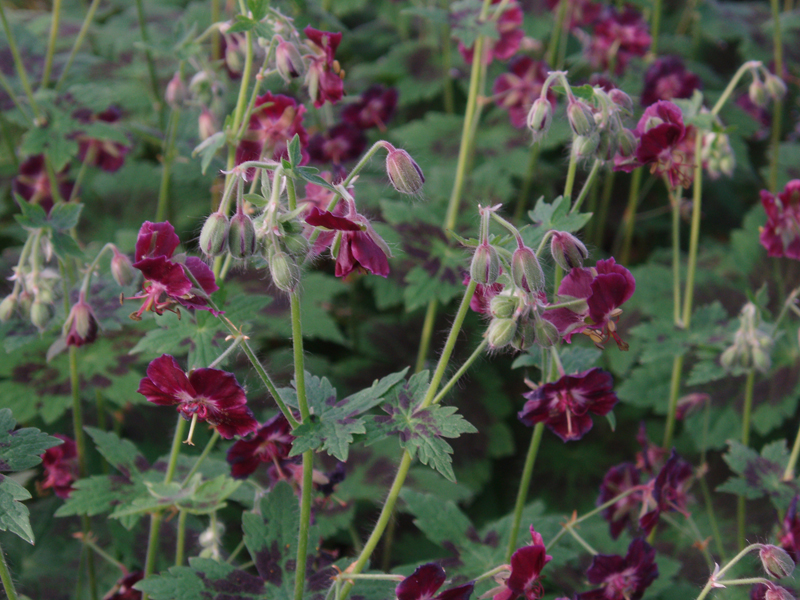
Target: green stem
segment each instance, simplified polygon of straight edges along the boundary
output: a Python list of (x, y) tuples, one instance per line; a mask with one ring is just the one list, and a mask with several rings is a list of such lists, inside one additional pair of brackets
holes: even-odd
[(188, 513), (184, 510), (180, 510), (179, 515), (177, 529), (177, 534), (175, 557), (175, 566), (182, 566), (184, 561), (185, 551), (186, 518)]
[(52, 69), (53, 59), (55, 49), (55, 45), (58, 35), (60, 20), (62, 0), (54, 0), (52, 8), (52, 19), (50, 33), (46, 52), (45, 61), (40, 87), (44, 89), (48, 86)]
[(436, 396), (432, 402), (434, 405), (439, 403), (465, 373), (478, 357), (481, 356), (488, 344), (488, 340), (484, 339), (476, 348), (466, 361), (443, 387)]
[(240, 90), (237, 100), (232, 127), (232, 132), (238, 132), (244, 118), (244, 112), (248, 95), (247, 92), (251, 76), (253, 59), (252, 42), (252, 35), (250, 31), (246, 31), (246, 51), (245, 64), (242, 75)]
[(581, 537), (577, 532), (572, 525), (569, 525), (565, 528), (568, 532), (577, 542), (593, 556), (595, 556), (599, 553)]
[(309, 534), (311, 517), (311, 499), (313, 488), (313, 450), (308, 450), (302, 454), (303, 468), (303, 481), (301, 493), (300, 516), (300, 522), (298, 538), (297, 561), (294, 600), (303, 600), (306, 571), (306, 560), (308, 549)]
[(170, 187), (171, 169), (175, 153), (175, 144), (177, 136), (178, 124), (180, 117), (180, 109), (172, 108), (169, 115), (162, 153), (163, 169), (160, 183), (156, 217), (156, 221), (160, 222), (169, 218), (170, 214)]
[(677, 403), (680, 390), (680, 386), (684, 356), (681, 354), (674, 358), (672, 375), (670, 385), (670, 393), (668, 406), (667, 421), (665, 428), (664, 440), (662, 446), (665, 450), (669, 451), (674, 433), (676, 419)]
[(773, 194), (777, 193), (780, 146), (782, 127), (782, 118), (783, 102), (780, 98), (774, 101), (772, 120), (769, 156), (769, 166), (768, 185), (769, 189)]
[(61, 75), (56, 83), (55, 90), (58, 91), (62, 86), (71, 67), (76, 55), (82, 44), (94, 17), (94, 15), (100, 3), (100, 0), (93, 0), (90, 6), (86, 16), (83, 22)]
[(714, 576), (710, 577), (708, 581), (697, 598), (696, 600), (703, 600), (714, 587), (716, 583), (720, 581), (723, 574), (752, 550), (761, 548), (761, 544), (751, 544), (743, 549)]
[(722, 107), (732, 94), (736, 86), (743, 75), (750, 70), (762, 67), (762, 63), (759, 61), (747, 61), (741, 66), (734, 75), (718, 100), (715, 104), (711, 111), (712, 116), (716, 116)]
[(591, 188), (592, 188), (594, 180), (603, 163), (598, 159), (596, 159), (589, 174), (584, 182), (583, 186), (573, 206), (570, 211), (570, 214), (578, 212), (579, 209)]
[(420, 372), (424, 367), (429, 348), (438, 307), (438, 302), (435, 298), (429, 302), (424, 319), (420, 343), (418, 350), (417, 360), (415, 366), (415, 373)]
[(0, 546), (0, 580), (6, 593), (8, 600), (19, 600), (13, 583), (13, 581), (5, 559), (5, 553)]
[(514, 220), (519, 221), (522, 217), (529, 197), (533, 182), (534, 176), (536, 172), (541, 149), (541, 144), (534, 144), (530, 150), (528, 164), (522, 186), (518, 195), (514, 212)]
[[(85, 439), (83, 429), (82, 404), (80, 396), (80, 384), (78, 370), (77, 348), (74, 346), (70, 346), (68, 352), (69, 358), (70, 378), (73, 412), (73, 431), (75, 436), (76, 448), (78, 457), (79, 473), (81, 478), (86, 477), (87, 473), (86, 466), (86, 452)], [(69, 301), (67, 295), (66, 299), (67, 305)]]
[(702, 162), (702, 132), (698, 132), (696, 136), (694, 177), (693, 190), (692, 220), (691, 224), (689, 253), (682, 320), (684, 328), (688, 329), (690, 325), (698, 251), (701, 213), (703, 177)]
[(657, 50), (660, 28), (662, 9), (662, 0), (655, 0), (654, 5), (651, 27), (651, 42), (650, 53), (653, 57), (657, 56)]
[(513, 519), (509, 536), (509, 543), (506, 554), (506, 562), (509, 562), (513, 553), (516, 549), (520, 525), (523, 511), (531, 481), (533, 469), (543, 434), (544, 427), (544, 423), (540, 422), (534, 426), (528, 451), (526, 457), (516, 499)]
[(218, 430), (215, 428), (201, 455), (197, 459), (192, 468), (186, 476), (181, 484), (181, 487), (185, 487), (191, 479), (198, 471), (207, 457), (214, 447), (220, 436)]
[[(744, 446), (749, 447), (750, 427), (755, 377), (755, 370), (751, 369), (748, 373), (745, 385), (745, 395), (743, 412), (742, 429), (741, 439)], [(746, 541), (745, 535), (746, 521), (746, 505), (744, 496), (737, 497), (737, 522), (738, 544), (740, 548), (744, 548)]]
[(597, 221), (593, 225), (593, 234), (592, 238), (594, 245), (598, 247), (602, 245), (605, 231), (605, 226), (607, 222), (613, 188), (616, 172), (610, 171), (605, 175)]
[(149, 78), (152, 92), (157, 106), (161, 108), (162, 102), (153, 56), (149, 48), (150, 41), (147, 30), (145, 14), (142, 0), (136, 0), (137, 19), (143, 44), (145, 47), (144, 51), (147, 64)]
[(793, 446), (783, 477), (783, 481), (791, 481), (794, 477), (794, 472), (800, 452), (800, 429), (799, 427)]
[(33, 95), (33, 92), (28, 79), (26, 70), (14, 38), (10, 29), (5, 13), (2, 2), (0, 2), (0, 20), (2, 20), (3, 28), (5, 32), (10, 51), (11, 51), (17, 73), (26, 96), (28, 100), (35, 119), (39, 120), (39, 110)]
[[(33, 127), (34, 123), (8, 81), (0, 70), (0, 87), (2, 87), (10, 98), (25, 120), (29, 127)], [(15, 163), (16, 168), (18, 165), (18, 160), (16, 156), (16, 148), (12, 140), (5, 117), (0, 114), (0, 125), (2, 125), (2, 137), (6, 143), (9, 150), (9, 155)]]
[[(212, 38), (212, 60), (217, 61), (221, 55), (221, 35), (218, 28), (215, 27)], [(221, 19), (221, 8), (220, 6), (221, 0), (211, 0), (211, 19), (212, 23), (218, 23)]]
[(547, 54), (547, 63), (552, 66), (554, 66), (558, 53), (558, 47), (561, 40), (560, 40), (566, 18), (568, 0), (563, 0), (559, 2), (555, 25), (549, 42)]
[(113, 557), (101, 548), (89, 537), (82, 537), (81, 542), (88, 547), (106, 561), (120, 569), (123, 574), (127, 574), (128, 570), (124, 564)]
[(245, 543), (243, 539), (240, 542), (225, 562), (228, 564), (232, 564), (235, 559), (238, 555), (245, 547)]
[(577, 168), (578, 157), (577, 154), (577, 149), (574, 145), (570, 151), (570, 158), (566, 180), (563, 195), (564, 199), (571, 205), (571, 195), (573, 190)]
[(718, 554), (722, 558), (723, 562), (726, 558), (723, 544), (722, 543), (722, 538), (715, 512), (709, 487), (705, 477), (700, 477), (700, 483), (701, 489), (706, 507), (707, 512), (711, 526), (714, 539)]
[(623, 216), (623, 237), (620, 252), (620, 264), (628, 264), (630, 256), (630, 251), (635, 223), (635, 219), (639, 198), (639, 192), (641, 187), (643, 168), (639, 167), (634, 170), (631, 182), (629, 193), (628, 203)]
[(682, 327), (681, 314), (681, 295), (680, 272), (680, 212), (681, 192), (682, 188), (680, 188), (673, 194), (670, 190), (669, 193), (672, 211), (672, 249), (673, 293), (673, 318), (674, 324), (678, 327)]

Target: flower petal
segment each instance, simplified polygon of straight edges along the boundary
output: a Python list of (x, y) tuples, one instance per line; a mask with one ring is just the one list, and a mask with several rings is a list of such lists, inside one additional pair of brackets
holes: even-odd
[(139, 232), (135, 248), (134, 261), (139, 261), (146, 257), (167, 256), (165, 257), (170, 258), (180, 243), (179, 237), (175, 233), (174, 227), (169, 222), (153, 223), (149, 221), (145, 221), (142, 225)]
[[(180, 403), (184, 397), (196, 397), (196, 393), (186, 375), (172, 356), (165, 354), (149, 363), (147, 370), (147, 377), (141, 380), (138, 392), (146, 396), (149, 401), (163, 405), (171, 405)], [(170, 397), (174, 401), (168, 401)]]
[(434, 563), (428, 563), (418, 567), (413, 574), (403, 580), (396, 588), (396, 592), (397, 600), (427, 600), (433, 597), (435, 593), (442, 585), (446, 578), (445, 570), (440, 566)]

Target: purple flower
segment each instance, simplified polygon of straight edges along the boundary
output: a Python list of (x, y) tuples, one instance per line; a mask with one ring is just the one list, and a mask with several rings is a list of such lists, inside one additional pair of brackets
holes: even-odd
[[(496, 97), (495, 102), (498, 106), (508, 111), (511, 122), (514, 127), (521, 128), (526, 127), (528, 113), (535, 100), (541, 96), (542, 85), (547, 77), (548, 67), (544, 61), (535, 61), (527, 56), (518, 56), (510, 63), (509, 72), (498, 76), (493, 85), (493, 93)], [(556, 99), (555, 94), (548, 89), (547, 98), (555, 108)]]
[(365, 91), (357, 102), (348, 105), (342, 111), (342, 117), (343, 121), (363, 130), (376, 127), (382, 132), (386, 130), (385, 124), (392, 118), (395, 111), (399, 94), (397, 88), (388, 88), (379, 84), (372, 86)]
[[(92, 138), (84, 133), (79, 133), (76, 138), (79, 145), (79, 157), (81, 161), (89, 161), (90, 164), (108, 172), (114, 172), (123, 166), (127, 153), (131, 150), (130, 146), (117, 142)], [(95, 122), (113, 123), (119, 120), (123, 114), (117, 107), (111, 107), (95, 116), (88, 111), (81, 110), (75, 115), (78, 120), (88, 124)]]
[(187, 376), (172, 356), (165, 354), (151, 362), (147, 369), (147, 377), (142, 379), (137, 392), (145, 396), (148, 401), (161, 406), (176, 406), (180, 414), (188, 420), (196, 415), (198, 420), (207, 422), (214, 427), (223, 438), (230, 439), (237, 435), (243, 436), (258, 430), (258, 425), (246, 403), (246, 395), (233, 374), (216, 369), (202, 368), (191, 371)]
[[(602, 5), (591, 0), (567, 0), (568, 3), (566, 8), (569, 21), (569, 29), (589, 25), (598, 17), (602, 8)], [(547, 0), (548, 7), (551, 11), (555, 11), (559, 10), (560, 0)]]
[(336, 125), (325, 132), (315, 134), (308, 143), (308, 152), (311, 160), (317, 163), (332, 163), (338, 166), (345, 162), (358, 158), (366, 147), (367, 143), (366, 137), (362, 130), (357, 127), (345, 122)]
[(788, 182), (782, 192), (775, 196), (766, 190), (761, 191), (761, 201), (767, 216), (767, 222), (760, 234), (760, 242), (767, 250), (769, 256), (783, 256), (800, 261), (800, 179), (795, 179)]
[(228, 449), (227, 460), (231, 467), (231, 477), (238, 479), (245, 479), (256, 470), (261, 463), (268, 463), (277, 464), (288, 457), (294, 440), (289, 423), (282, 413), (279, 413), (260, 427), (252, 438), (238, 440)]
[(103, 600), (140, 600), (143, 593), (133, 588), (133, 585), (144, 578), (144, 571), (134, 571), (120, 578), (110, 592), (104, 596)]
[(751, 588), (750, 595), (750, 600), (795, 600), (794, 594), (788, 590), (771, 582), (765, 583), (757, 583)]
[(617, 555), (597, 555), (593, 557), (592, 563), (587, 572), (587, 577), (592, 584), (599, 584), (601, 588), (578, 594), (577, 600), (640, 600), (646, 588), (650, 586), (658, 576), (658, 568), (655, 562), (655, 550), (644, 539), (638, 538), (632, 541), (624, 558)]
[(160, 315), (165, 310), (174, 310), (178, 304), (184, 307), (214, 311), (208, 306), (206, 298), (196, 289), (184, 270), (188, 270), (200, 285), (204, 294), (209, 295), (218, 290), (213, 273), (203, 261), (195, 257), (172, 257), (180, 242), (170, 222), (155, 223), (146, 221), (140, 229), (136, 244), (133, 267), (141, 271), (145, 279), (143, 293), (128, 299), (144, 299), (141, 309), (131, 315), (132, 320), (140, 320), (144, 311), (152, 311)]
[[(485, 285), (478, 283), (470, 303), (471, 310), (480, 314), (489, 314), (490, 310), (491, 299), (503, 290), (503, 284), (499, 283), (495, 283), (490, 285)], [(468, 286), (471, 280), (469, 273), (465, 273), (462, 284)]]
[[(484, 38), (483, 62), (488, 65), (495, 59), (502, 61), (510, 59), (518, 50), (524, 35), (522, 28), (523, 18), (523, 12), (516, 0), (510, 0), (503, 12), (495, 22), (498, 39), (492, 39)], [(472, 64), (474, 48), (465, 46), (461, 41), (458, 47), (464, 59), (468, 64)], [(492, 0), (491, 5), (499, 4), (502, 0)], [(461, 18), (476, 18), (473, 14)]]
[(77, 447), (75, 441), (68, 437), (61, 434), (54, 434), (54, 437), (62, 440), (63, 444), (48, 449), (42, 456), (42, 461), (45, 471), (45, 480), (41, 485), (41, 489), (53, 488), (54, 494), (63, 499), (67, 499), (73, 490), (72, 484), (78, 477), (78, 466)]
[(428, 563), (418, 567), (413, 574), (401, 581), (396, 588), (396, 600), (467, 600), (472, 593), (474, 586), (473, 582), (449, 589), (434, 597), (434, 595), (445, 582), (446, 576), (444, 569), (435, 563)]
[[(29, 157), (20, 165), (18, 175), (12, 180), (12, 191), (20, 196), (30, 204), (39, 204), (48, 214), (54, 203), (51, 182), (46, 172), (44, 156), (40, 154)], [(66, 181), (68, 167), (64, 167), (56, 176), (56, 182), (61, 197), (65, 202), (71, 197), (74, 183)]]
[(584, 49), (593, 67), (608, 70), (614, 65), (614, 72), (618, 75), (622, 74), (633, 56), (644, 56), (649, 48), (651, 43), (648, 24), (634, 7), (627, 5), (621, 14), (614, 6), (606, 7), (595, 24), (592, 35)]
[(319, 109), (326, 101), (333, 104), (339, 101), (343, 95), (343, 83), (338, 62), (334, 58), (335, 53), (342, 39), (342, 34), (320, 31), (308, 26), (303, 30), (308, 39), (308, 44), (314, 52), (311, 56), (305, 82), (307, 86), (315, 107)]
[(340, 237), (339, 249), (336, 258), (335, 277), (345, 277), (355, 270), (366, 272), (387, 277), (389, 273), (388, 257), (392, 256), (387, 245), (373, 229), (366, 218), (356, 212), (354, 203), (346, 199), (347, 211), (346, 216), (339, 216), (327, 211), (322, 211), (313, 206), (304, 219), (307, 224), (317, 227), (323, 227), (337, 232)]
[(660, 100), (666, 100), (690, 98), (695, 90), (702, 88), (702, 82), (696, 74), (686, 70), (682, 60), (676, 56), (668, 56), (656, 60), (648, 69), (644, 77), (644, 86), (641, 96), (641, 105), (646, 107)]
[(66, 337), (66, 345), (78, 347), (94, 342), (97, 336), (98, 326), (97, 320), (91, 307), (85, 300), (85, 292), (80, 290), (78, 302), (73, 305), (64, 326), (63, 330)]
[(782, 528), (779, 539), (780, 546), (789, 553), (796, 564), (800, 559), (800, 518), (798, 515), (798, 501), (800, 497), (796, 495), (793, 499), (787, 511), (783, 521)]
[(527, 600), (537, 600), (543, 596), (544, 592), (540, 580), (540, 574), (544, 567), (553, 558), (546, 554), (546, 550), (542, 536), (531, 525), (530, 530), (532, 540), (531, 544), (524, 546), (513, 553), (510, 563), (510, 572), (499, 575), (497, 579), (500, 586), (487, 592), (484, 597), (492, 596), (493, 600), (510, 600), (522, 596)]
[(527, 401), (517, 417), (527, 426), (542, 422), (565, 442), (580, 439), (592, 428), (593, 424), (589, 412), (600, 416), (608, 414), (619, 400), (613, 390), (613, 379), (610, 373), (598, 368), (593, 368), (584, 372), (562, 376), (557, 382), (545, 384), (523, 395)]
[(692, 466), (682, 459), (673, 448), (673, 450), (670, 457), (655, 479), (649, 483), (650, 489), (645, 494), (645, 503), (651, 510), (642, 516), (639, 521), (640, 526), (648, 535), (657, 523), (661, 512), (677, 511), (684, 515), (688, 514), (687, 507), (688, 499), (687, 490), (691, 482), (692, 474)]
[[(600, 486), (600, 495), (597, 501), (598, 506), (604, 504), (624, 492), (639, 487), (640, 474), (638, 469), (631, 463), (627, 462), (613, 467), (606, 473)], [(643, 499), (643, 491), (637, 491), (625, 496), (604, 510), (602, 514), (610, 526), (610, 534), (613, 539), (617, 539), (620, 534), (638, 513)]]

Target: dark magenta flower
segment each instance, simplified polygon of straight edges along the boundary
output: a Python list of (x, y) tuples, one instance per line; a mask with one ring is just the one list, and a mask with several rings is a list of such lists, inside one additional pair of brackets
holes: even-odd
[(611, 70), (618, 75), (622, 74), (630, 61), (635, 56), (644, 56), (651, 45), (651, 38), (649, 34), (649, 27), (639, 11), (629, 5), (621, 13), (613, 6), (606, 7), (594, 25), (593, 32), (584, 49), (587, 56), (593, 67), (605, 70)]
[[(20, 165), (18, 175), (12, 180), (12, 190), (15, 194), (19, 194), (24, 200), (31, 204), (39, 204), (48, 214), (54, 203), (51, 183), (46, 171), (44, 156), (40, 154), (29, 157)], [(70, 198), (74, 186), (73, 182), (68, 182), (66, 178), (68, 166), (56, 175), (58, 190), (62, 200), (66, 201)]]
[[(567, 0), (568, 3), (566, 8), (567, 12), (568, 26), (570, 30), (576, 27), (580, 27), (589, 25), (596, 20), (600, 13), (602, 5), (591, 0)], [(547, 0), (547, 5), (550, 10), (556, 12), (560, 9), (560, 0)]]
[(642, 446), (642, 450), (636, 453), (636, 467), (641, 472), (649, 476), (655, 476), (663, 467), (667, 459), (667, 451), (658, 445), (649, 441), (644, 422), (641, 422), (639, 430), (636, 437), (637, 442)]
[[(521, 128), (526, 127), (528, 113), (535, 100), (541, 96), (542, 85), (546, 79), (549, 68), (545, 61), (536, 61), (527, 56), (519, 56), (510, 63), (509, 72), (498, 76), (493, 85), (493, 93), (495, 97), (495, 103), (500, 107), (508, 111), (511, 122), (514, 127)], [(547, 98), (555, 108), (556, 99), (555, 94), (548, 89)]]
[(666, 100), (690, 98), (695, 90), (702, 88), (702, 82), (698, 76), (685, 68), (682, 60), (677, 56), (667, 56), (658, 59), (649, 67), (644, 77), (644, 85), (641, 97), (641, 105), (646, 107), (660, 100)]
[(231, 467), (231, 477), (238, 479), (245, 479), (256, 470), (261, 463), (276, 463), (288, 458), (294, 437), (291, 433), (291, 426), (282, 413), (278, 413), (258, 429), (252, 438), (238, 440), (230, 448), (227, 453), (227, 460)]
[(527, 426), (542, 422), (565, 442), (581, 439), (594, 425), (589, 413), (602, 416), (608, 414), (619, 400), (613, 390), (613, 379), (610, 373), (598, 368), (593, 368), (587, 371), (561, 377), (558, 381), (545, 384), (523, 395), (527, 401), (517, 417)]
[[(144, 311), (152, 311), (159, 315), (165, 310), (175, 310), (176, 305), (215, 312), (208, 305), (205, 297), (218, 290), (213, 273), (200, 258), (180, 256), (172, 260), (180, 241), (170, 222), (154, 223), (146, 221), (140, 229), (135, 249), (135, 260), (133, 267), (141, 271), (145, 279), (143, 293), (128, 299), (144, 299), (142, 307), (130, 317), (139, 321)], [(199, 295), (200, 290), (196, 289), (184, 270), (188, 270), (201, 286), (204, 295)]]
[(632, 541), (624, 558), (617, 555), (595, 555), (587, 572), (587, 577), (592, 584), (599, 584), (601, 588), (578, 594), (577, 600), (640, 600), (647, 589), (659, 575), (657, 566), (655, 562), (655, 550), (644, 539), (638, 538)]
[(537, 600), (543, 596), (544, 592), (540, 580), (540, 574), (544, 567), (553, 558), (546, 554), (546, 549), (541, 535), (531, 525), (530, 530), (532, 540), (531, 544), (522, 547), (515, 551), (508, 566), (510, 570), (500, 574), (495, 579), (500, 585), (486, 593), (483, 597), (491, 596), (495, 600), (512, 600), (519, 597), (523, 597), (527, 600)]
[[(638, 487), (640, 482), (640, 472), (632, 463), (626, 462), (611, 468), (606, 474), (600, 486), (600, 495), (597, 501), (598, 506), (604, 504), (624, 492)], [(632, 520), (637, 518), (643, 499), (643, 491), (636, 491), (624, 497), (602, 511), (603, 516), (609, 524), (611, 537), (616, 540), (621, 533)]]
[(401, 581), (396, 588), (396, 600), (468, 600), (474, 588), (474, 581), (469, 583), (449, 589), (434, 597), (434, 595), (446, 580), (446, 574), (442, 567), (434, 563), (428, 563), (418, 567), (413, 574)]
[[(323, 227), (329, 230), (336, 231), (340, 240), (336, 261), (335, 272), (335, 277), (345, 277), (355, 270), (366, 272), (387, 277), (389, 273), (388, 257), (392, 255), (387, 245), (373, 229), (366, 218), (356, 212), (355, 203), (347, 199), (343, 199), (347, 206), (346, 216), (339, 216), (327, 211), (321, 211), (313, 206), (304, 219), (307, 224), (317, 227)], [(333, 247), (337, 246), (334, 240)]]
[(63, 331), (66, 338), (66, 345), (79, 347), (93, 342), (97, 339), (98, 325), (94, 312), (89, 304), (85, 301), (85, 292), (80, 290), (78, 302), (73, 305), (63, 327)]
[(779, 542), (781, 547), (788, 552), (796, 564), (800, 559), (800, 516), (798, 516), (798, 501), (800, 497), (796, 495), (793, 499), (787, 511), (783, 521), (782, 528), (779, 538)]
[[(503, 12), (495, 22), (498, 39), (492, 39), (484, 38), (483, 62), (488, 65), (495, 59), (502, 61), (510, 59), (518, 50), (524, 35), (522, 28), (523, 18), (523, 12), (516, 0), (511, 0), (506, 5)], [(463, 42), (459, 42), (459, 50), (467, 63), (472, 64), (474, 50), (472, 46), (466, 47)], [(455, 19), (468, 18), (477, 18), (473, 13), (468, 15), (456, 15)], [(498, 5), (502, 0), (492, 0), (491, 5)]]
[(42, 461), (45, 471), (45, 480), (41, 485), (41, 489), (53, 488), (54, 494), (63, 499), (67, 499), (73, 490), (72, 484), (78, 477), (78, 466), (77, 447), (75, 441), (68, 437), (61, 434), (53, 434), (57, 438), (63, 440), (63, 444), (48, 449), (42, 456)]
[(767, 250), (769, 256), (783, 256), (800, 261), (800, 179), (795, 179), (788, 182), (782, 192), (775, 196), (766, 190), (761, 191), (761, 201), (767, 216), (767, 222), (760, 234), (760, 242)]
[(377, 127), (381, 132), (386, 130), (385, 124), (391, 119), (395, 111), (399, 94), (397, 88), (388, 88), (379, 84), (372, 86), (365, 91), (357, 102), (350, 104), (343, 109), (342, 114), (343, 121), (363, 130)]
[(310, 140), (308, 146), (308, 153), (312, 161), (319, 163), (332, 163), (336, 165), (358, 158), (367, 146), (367, 139), (363, 131), (357, 127), (345, 122), (336, 125), (325, 132), (315, 134)]
[(316, 108), (321, 107), (326, 101), (333, 104), (339, 101), (343, 95), (343, 82), (341, 77), (339, 64), (334, 57), (336, 51), (342, 39), (342, 34), (320, 31), (308, 26), (303, 30), (308, 39), (307, 42), (313, 51), (305, 80), (311, 98)]
[(567, 342), (571, 342), (571, 336), (576, 333), (587, 334), (598, 346), (612, 337), (623, 351), (629, 346), (617, 336), (615, 320), (622, 312), (620, 308), (635, 292), (635, 281), (631, 273), (622, 265), (618, 265), (613, 257), (606, 260), (599, 260), (594, 268), (573, 268), (560, 284), (558, 293), (559, 297), (584, 298), (587, 303), (587, 310), (579, 314), (567, 308), (560, 308), (544, 312), (543, 317), (554, 324)]
[(794, 594), (788, 590), (771, 582), (765, 583), (757, 583), (751, 588), (750, 595), (750, 600), (795, 600)]
[(144, 578), (144, 571), (136, 571), (125, 575), (119, 579), (112, 590), (104, 596), (103, 600), (141, 600), (143, 593), (133, 588), (136, 583)]
[[(79, 146), (79, 159), (108, 172), (115, 172), (124, 165), (125, 158), (131, 147), (122, 143), (90, 137), (82, 132), (76, 136)], [(119, 120), (123, 114), (117, 107), (111, 107), (101, 113), (93, 114), (87, 110), (79, 110), (75, 115), (78, 120), (89, 125), (94, 122), (113, 123)]]
[(161, 406), (176, 406), (179, 413), (188, 420), (196, 416), (198, 420), (207, 422), (214, 427), (223, 438), (230, 439), (237, 435), (243, 436), (258, 430), (258, 425), (246, 403), (246, 395), (233, 374), (217, 369), (202, 368), (191, 371), (187, 376), (172, 356), (165, 354), (151, 362), (147, 369), (147, 376), (141, 380), (137, 392), (145, 396), (148, 401)]
[(246, 51), (246, 35), (242, 32), (229, 33), (224, 30), (220, 40), (220, 52), (223, 59), (223, 65), (228, 74), (231, 79), (236, 80), (240, 79), (244, 68)]
[[(279, 160), (288, 157), (287, 145), (295, 135), (299, 136), (302, 155), (302, 164), (308, 163), (308, 155), (305, 149), (308, 142), (308, 136), (303, 124), (303, 120), (306, 108), (288, 96), (267, 92), (256, 99), (247, 129), (236, 150), (236, 165), (248, 161), (257, 161), (263, 159)], [(248, 177), (252, 176), (255, 170), (248, 170)]]
[(650, 510), (640, 518), (639, 525), (648, 535), (658, 521), (661, 512), (677, 511), (684, 515), (688, 514), (687, 508), (688, 500), (687, 490), (690, 485), (693, 472), (690, 464), (682, 459), (673, 448), (671, 456), (654, 480), (649, 483), (650, 488), (645, 494), (645, 503)]
[[(470, 301), (470, 309), (480, 314), (489, 314), (490, 310), (491, 299), (503, 290), (503, 284), (499, 283), (495, 283), (490, 285), (484, 285), (477, 283), (475, 291)], [(469, 273), (465, 273), (462, 284), (468, 286), (471, 280)]]

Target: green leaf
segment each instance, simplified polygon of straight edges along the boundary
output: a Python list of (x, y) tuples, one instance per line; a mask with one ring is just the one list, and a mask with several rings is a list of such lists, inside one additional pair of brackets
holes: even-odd
[[(267, 596), (265, 583), (261, 578), (238, 569), (225, 563), (203, 558), (189, 558), (189, 567), (173, 567), (165, 574), (157, 575), (136, 583), (134, 588), (148, 594), (154, 600), (203, 600), (223, 597), (227, 600), (261, 600)], [(284, 600), (270, 596), (276, 600)]]
[(210, 514), (225, 507), (225, 500), (235, 492), (243, 482), (235, 480), (224, 474), (203, 482), (202, 475), (198, 473), (184, 486), (176, 482), (167, 483), (159, 482), (146, 482), (148, 494), (144, 494), (134, 499), (127, 505), (122, 505), (110, 515), (113, 519), (141, 514), (155, 510), (174, 507), (192, 514)]
[(69, 234), (57, 231), (51, 231), (50, 237), (54, 253), (63, 260), (69, 257), (72, 257), (80, 259), (84, 259), (84, 254), (74, 239)]
[(534, 225), (522, 231), (522, 236), (525, 242), (529, 247), (536, 248), (549, 230), (556, 230), (570, 233), (579, 231), (592, 217), (592, 213), (579, 213), (569, 214), (570, 203), (560, 196), (551, 203), (544, 202), (544, 197), (539, 198), (533, 210), (527, 213)]
[[(602, 350), (595, 348), (582, 347), (574, 344), (562, 347), (559, 351), (559, 356), (565, 373), (568, 374), (581, 372), (594, 367), (602, 354)], [(517, 357), (512, 364), (512, 369), (523, 367), (533, 367), (542, 370), (542, 353), (540, 347), (536, 347), (529, 353), (523, 354)]]
[(301, 164), (302, 158), (300, 143), (299, 134), (295, 134), (291, 141), (289, 143), (287, 147), (290, 165), (293, 168)]
[(70, 229), (77, 226), (79, 221), (83, 205), (78, 203), (65, 203), (56, 204), (52, 209), (48, 218), (50, 224), (54, 229), (58, 231)]
[(14, 194), (17, 203), (21, 211), (21, 215), (15, 215), (15, 218), (20, 225), (27, 229), (34, 229), (47, 226), (47, 215), (43, 208), (37, 204), (30, 204), (18, 194)]
[(33, 545), (34, 541), (34, 535), (30, 524), (28, 508), (19, 501), (32, 498), (30, 493), (22, 486), (10, 478), (0, 474), (0, 531), (10, 531)]
[[(77, 142), (73, 139), (68, 139), (62, 135), (51, 133), (45, 153), (50, 160), (54, 172), (58, 173), (68, 164), (70, 160), (78, 154), (79, 147)], [(64, 201), (69, 200), (64, 197)]]
[[(117, 475), (112, 476), (94, 476), (76, 481), (73, 485), (73, 490), (69, 497), (55, 513), (56, 518), (77, 515), (91, 516), (104, 513), (109, 513), (117, 506), (129, 507), (136, 498), (140, 498), (147, 493), (147, 489), (142, 481), (133, 481)], [(133, 515), (119, 519), (123, 526), (130, 529), (137, 523), (140, 515)]]
[(41, 456), (47, 449), (59, 445), (63, 442), (57, 438), (48, 435), (35, 428), (23, 428), (15, 431), (16, 423), (9, 408), (2, 408), (0, 412), (0, 472), (13, 472), (31, 468), (41, 463)]
[(269, 4), (268, 0), (248, 0), (247, 5), (252, 15), (252, 18), (257, 21), (261, 21), (266, 15)]
[(83, 132), (86, 137), (99, 140), (105, 140), (124, 145), (130, 144), (130, 140), (116, 127), (107, 122), (101, 121), (96, 121), (85, 126)]
[(336, 189), (327, 181), (318, 175), (319, 170), (314, 167), (301, 166), (303, 167), (296, 167), (292, 170), (296, 175), (305, 181), (322, 187), (332, 192), (336, 192)]
[(250, 31), (252, 29), (257, 25), (257, 21), (248, 17), (241, 15), (236, 15), (232, 26), (228, 28), (227, 33), (233, 33)]
[(450, 21), (449, 17), (449, 13), (447, 10), (439, 8), (417, 7), (413, 7), (400, 10), (403, 15), (404, 14), (421, 17), (428, 20), (433, 23), (448, 25)]
[(194, 149), (192, 153), (193, 156), (200, 155), (201, 159), (201, 171), (204, 176), (207, 169), (219, 150), (225, 146), (227, 139), (224, 131), (219, 131), (205, 140)]
[(754, 450), (732, 439), (729, 443), (729, 450), (722, 458), (739, 477), (733, 477), (717, 488), (718, 491), (729, 492), (752, 500), (767, 495), (778, 510), (783, 511), (787, 509), (792, 499), (800, 490), (796, 480), (784, 481), (783, 476), (788, 460), (788, 454), (785, 440), (778, 440), (763, 447), (760, 455)]
[(149, 467), (149, 463), (132, 442), (121, 438), (112, 432), (106, 432), (93, 427), (85, 426), (85, 431), (94, 440), (98, 452), (127, 479), (133, 478)]
[(469, 518), (451, 501), (442, 502), (442, 499), (431, 494), (424, 494), (405, 488), (401, 492), (401, 497), (406, 504), (408, 509), (415, 517), (414, 523), (425, 535), (428, 539), (440, 546), (446, 543), (459, 547), (466, 540), (472, 525)]
[(415, 266), (406, 274), (405, 281), (406, 285), (403, 291), (404, 303), (407, 311), (412, 311), (419, 307), (427, 304), (434, 299), (443, 305), (447, 305), (451, 300), (463, 292), (464, 288), (460, 281), (454, 282), (443, 281), (440, 276), (446, 272), (449, 266), (442, 262), (437, 273), (432, 276), (423, 266)]
[(490, 39), (499, 39), (499, 35), (495, 21), (490, 19), (480, 20), (481, 7), (482, 3), (478, 0), (460, 0), (450, 5), (451, 19), (451, 35), (469, 48), (474, 45), (478, 37), (482, 35)]

